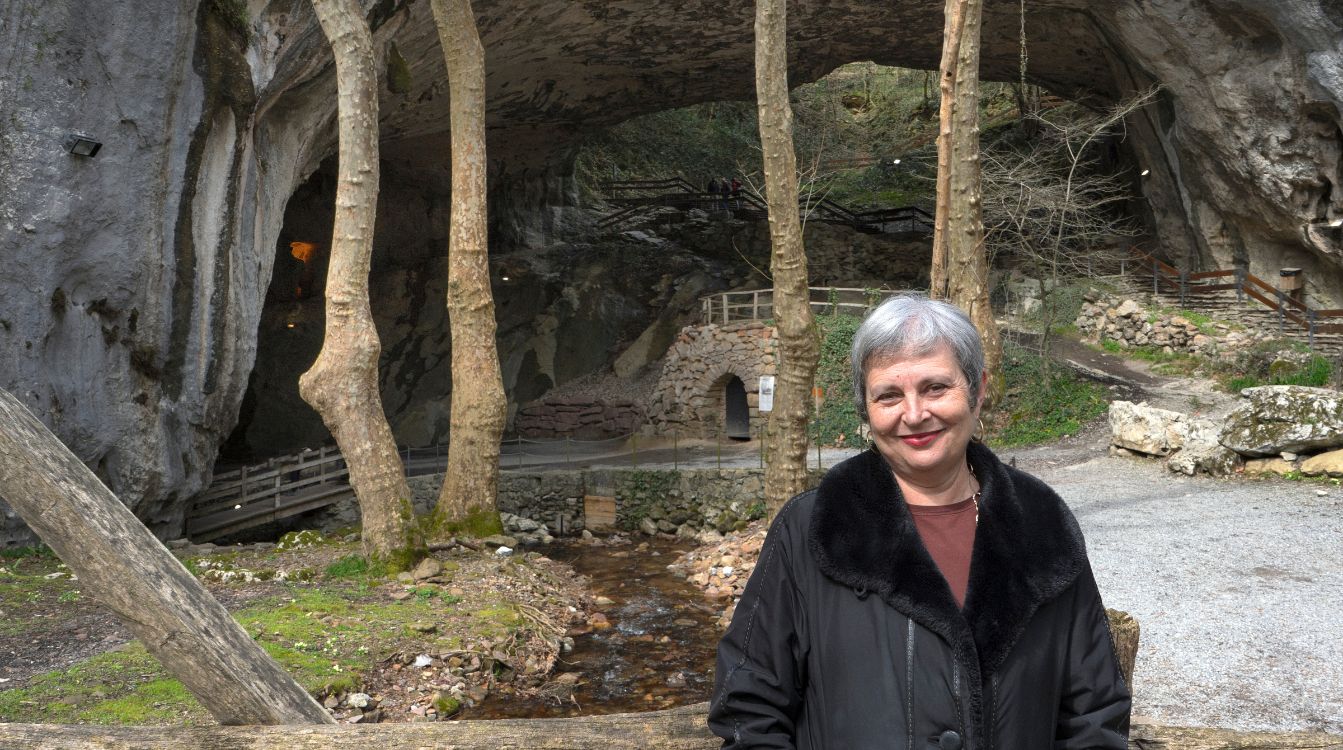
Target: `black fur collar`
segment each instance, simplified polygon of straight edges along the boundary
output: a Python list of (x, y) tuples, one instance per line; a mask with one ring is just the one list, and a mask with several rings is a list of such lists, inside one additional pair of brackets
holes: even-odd
[(958, 608), (946, 582), (923, 545), (889, 466), (874, 448), (831, 468), (818, 489), (810, 529), (810, 545), (822, 571), (833, 580), (860, 591), (880, 594), (891, 606), (951, 643), (961, 663), (982, 674), (991, 674), (999, 667), (1039, 606), (1069, 587), (1087, 564), (1083, 538), (1075, 519), (1061, 499), (1042, 481), (1004, 465), (985, 447), (972, 442), (967, 453), (981, 485), (979, 519), (964, 610)]

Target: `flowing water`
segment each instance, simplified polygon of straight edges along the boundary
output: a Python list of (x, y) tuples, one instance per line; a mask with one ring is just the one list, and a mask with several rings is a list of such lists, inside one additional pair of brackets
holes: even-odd
[(562, 689), (547, 692), (550, 696), (527, 701), (516, 696), (492, 696), (459, 716), (464, 719), (560, 717), (654, 710), (708, 700), (712, 690), (714, 654), (720, 634), (714, 622), (722, 607), (704, 598), (702, 592), (665, 570), (688, 545), (662, 540), (650, 540), (646, 549), (632, 544), (616, 547), (564, 544), (544, 549), (547, 556), (570, 563), (577, 572), (589, 578), (594, 595), (607, 597), (614, 603), (598, 608), (609, 619), (611, 627), (576, 636), (573, 651), (561, 655), (551, 682)]

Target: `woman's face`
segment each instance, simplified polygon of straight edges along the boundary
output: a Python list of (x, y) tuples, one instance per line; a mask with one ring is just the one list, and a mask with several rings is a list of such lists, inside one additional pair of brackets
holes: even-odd
[(927, 355), (879, 360), (866, 371), (866, 395), (869, 424), (876, 447), (899, 477), (924, 484), (940, 482), (964, 465), (966, 448), (978, 419), (984, 386), (982, 382), (975, 404), (970, 402), (969, 385), (957, 364), (949, 346), (944, 346)]

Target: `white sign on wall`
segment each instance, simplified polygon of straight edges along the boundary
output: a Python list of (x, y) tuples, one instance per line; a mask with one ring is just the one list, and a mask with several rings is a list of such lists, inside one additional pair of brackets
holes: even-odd
[(768, 412), (772, 411), (775, 385), (775, 376), (761, 376), (759, 380), (759, 403), (758, 410), (761, 412)]

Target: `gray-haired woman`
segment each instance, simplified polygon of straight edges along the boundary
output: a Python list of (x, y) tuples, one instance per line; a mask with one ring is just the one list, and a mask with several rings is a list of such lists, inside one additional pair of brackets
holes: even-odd
[(708, 722), (727, 748), (796, 748), (844, 750), (875, 748), (1042, 750), (1127, 747), (1130, 703), (1078, 525), (1063, 501), (1045, 483), (1002, 464), (974, 435), (987, 381), (979, 337), (968, 317), (951, 305), (908, 294), (888, 300), (870, 314), (855, 336), (852, 353), (856, 404), (872, 432), (873, 448), (830, 469), (818, 489), (798, 495), (779, 512), (730, 626), (719, 647), (716, 687)]

